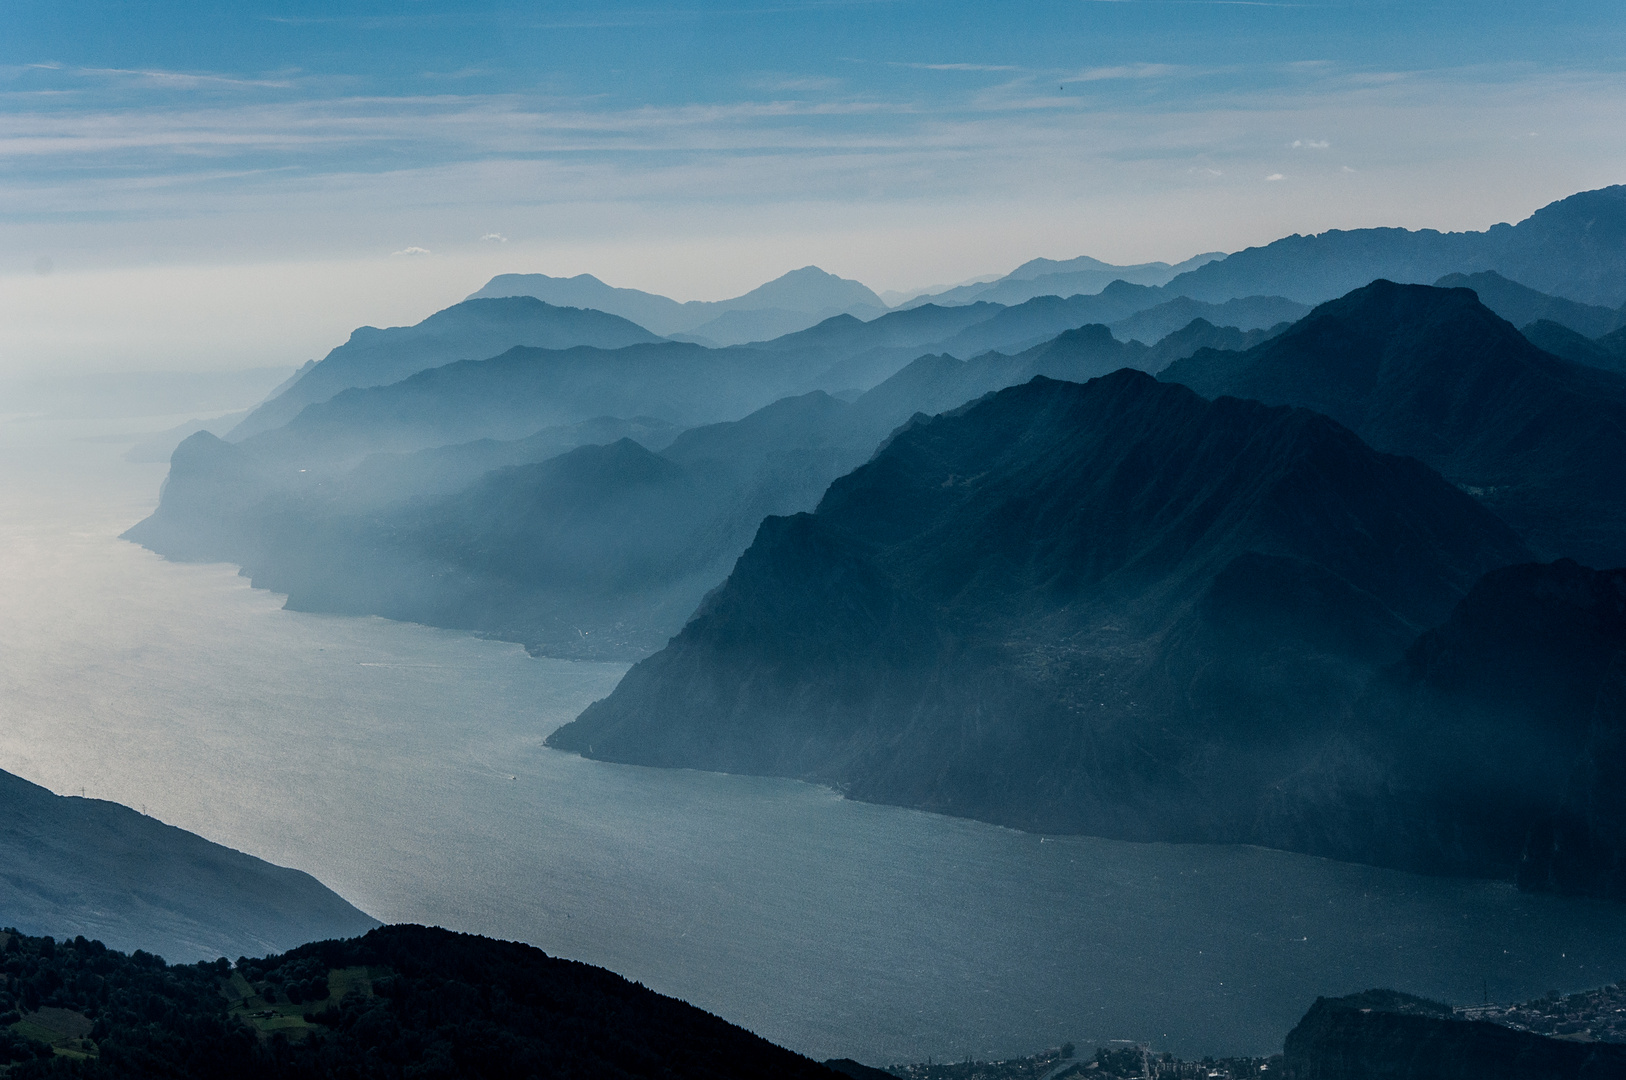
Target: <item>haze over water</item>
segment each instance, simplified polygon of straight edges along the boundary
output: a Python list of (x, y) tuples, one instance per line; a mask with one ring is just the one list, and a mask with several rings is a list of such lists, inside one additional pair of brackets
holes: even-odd
[[(383, 620), (284, 613), (280, 596), (252, 590), (231, 566), (172, 565), (115, 537), (153, 507), (165, 466), (124, 464), (118, 443), (84, 441), (115, 422), (0, 423), (0, 767), (64, 793), (114, 799), (212, 839), (312, 873), (381, 920), (423, 922), (533, 943), (549, 952), (606, 966), (816, 1057), (848, 1055), (873, 1063), (1022, 1053), (1063, 1041), (1145, 1040), (1182, 1054), (1272, 1051), (1314, 997), (1385, 985), (1465, 1004), (1487, 991), (1501, 1001), (1613, 982), (1626, 972), (1626, 924), (1617, 905), (1522, 895), (1504, 884), (1433, 879), (1251, 848), (1146, 845), (1038, 836), (901, 809), (847, 802), (829, 790), (790, 781), (616, 766), (545, 749), (545, 735), (613, 687), (624, 666), (530, 659), (517, 646)], [(116, 422), (145, 432), (181, 418)]]

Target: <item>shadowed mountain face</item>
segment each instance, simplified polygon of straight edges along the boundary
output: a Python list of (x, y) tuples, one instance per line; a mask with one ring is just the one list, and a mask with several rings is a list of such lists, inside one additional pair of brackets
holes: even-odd
[(1450, 274), (1433, 283), (1438, 288), (1471, 288), (1486, 307), (1516, 326), (1523, 326), (1541, 320), (1558, 323), (1587, 338), (1599, 337), (1626, 324), (1626, 315), (1615, 309), (1584, 304), (1539, 292), (1508, 279), (1492, 270), (1473, 274)]
[[(1626, 898), (1626, 570), (1596, 571), (1563, 561), (1502, 567), (1482, 578), (1442, 625), (1418, 637), (1398, 664), (1381, 674), (1351, 710), (1346, 743), (1278, 785), (1281, 807), (1262, 815), (1264, 843), (1425, 872), (1516, 878), (1524, 888)], [(1324, 812), (1307, 816), (1300, 808), (1317, 803)]]
[(361, 933), (379, 924), (305, 873), (279, 867), (165, 824), (113, 802), (59, 796), (11, 774), (0, 774), (0, 919), (27, 932), (71, 937), (80, 934), (124, 948), (144, 948), (184, 961), (287, 948), (318, 938)]
[(1227, 394), (1316, 409), (1347, 425), (1378, 450), (1418, 457), (1482, 500), (1546, 557), (1567, 556), (1593, 566), (1626, 565), (1626, 377), (1571, 363), (1542, 352), (1509, 324), (1485, 308), (1470, 291), (1376, 282), (1319, 308), (1277, 338), (1242, 353), (1200, 352), (1165, 369), (1160, 377), (1212, 397)]
[(1546, 352), (1572, 362), (1619, 373), (1626, 374), (1626, 351), (1612, 351), (1597, 340), (1590, 339), (1564, 325), (1545, 319), (1539, 319), (1522, 327), (1521, 331), (1530, 342)]
[(1386, 738), (1404, 744), (1409, 797), (1434, 803), (1429, 819), (1453, 822), (1451, 854), (1468, 867), (1491, 865), (1528, 888), (1626, 898), (1626, 568), (1600, 572), (1562, 560), (1554, 564), (1513, 566), (1485, 576), (1443, 626), (1422, 636), (1360, 710)]
[(1441, 621), (1482, 572), (1528, 556), (1510, 530), (1418, 462), (1378, 454), (1326, 417), (1229, 399), (1213, 403), (1134, 371), (1121, 371), (1083, 386), (1040, 379), (897, 433), (871, 462), (832, 485), (815, 513), (768, 519), (730, 577), (666, 649), (634, 667), (612, 695), (551, 736), (550, 745), (619, 761), (804, 777), (834, 783), (853, 795), (1037, 829), (1145, 839), (1252, 840), (1275, 785), (1336, 742), (1337, 719), (1377, 667), (1395, 661), (1420, 630)]
[(1616, 186), (1574, 195), (1544, 207), (1516, 226), (1498, 225), (1482, 233), (1445, 233), (1396, 229), (1334, 230), (1314, 236), (1293, 235), (1262, 247), (1246, 249), (1176, 277), (1168, 285), (1171, 292), (1215, 302), (1251, 295), (1285, 296), (1304, 303), (1320, 303), (1380, 278), (1412, 283), (1431, 283), (1448, 274), (1491, 270), (1541, 292), (1587, 304), (1618, 309), (1626, 299), (1626, 186)]
[(1626, 1075), (1626, 1045), (1548, 1037), (1498, 1024), (1462, 1018), (1451, 1006), (1392, 991), (1371, 990), (1341, 998), (1319, 998), (1286, 1038), (1282, 1072), (1292, 1080), (1580, 1080)]
[(476, 360), (494, 356), (516, 346), (561, 349), (584, 345), (612, 349), (660, 340), (656, 335), (625, 319), (599, 311), (554, 306), (529, 297), (470, 300), (444, 310), (414, 326), (383, 329), (363, 327), (353, 332), (349, 340), (307, 369), (244, 419), (230, 435), (234, 441), (284, 425), (308, 405), (329, 400), (344, 389), (392, 384), (420, 371), (460, 360)]

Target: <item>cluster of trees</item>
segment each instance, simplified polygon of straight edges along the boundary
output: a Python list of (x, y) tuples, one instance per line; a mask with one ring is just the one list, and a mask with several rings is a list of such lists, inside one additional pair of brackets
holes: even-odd
[[(177, 966), (139, 951), (127, 956), (81, 937), (66, 943), (8, 932), (3, 957), (5, 1024), (0, 1030), (0, 1053), (8, 1080), (48, 1077), (346, 1078), (463, 1077), (724, 1078), (771, 1075), (794, 1080), (832, 1080), (836, 1073), (678, 1000), (666, 998), (600, 968), (550, 957), (529, 946), (414, 926), (392, 926), (355, 939), (314, 943), (278, 956), (239, 959), (235, 970), (260, 993), (326, 1000), (328, 972), (361, 966), (376, 973), (369, 986), (305, 1012), (313, 1026), (295, 1033), (263, 1033), (227, 999), (234, 967), (227, 959)], [(92, 1021), (89, 1041), (65, 1055), (10, 1028), (41, 1008), (71, 1010)]]

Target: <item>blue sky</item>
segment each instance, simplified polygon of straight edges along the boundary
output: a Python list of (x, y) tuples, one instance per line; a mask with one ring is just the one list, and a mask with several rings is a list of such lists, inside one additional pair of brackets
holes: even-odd
[(1109, 0), (991, 4), (898, 2), (396, 4), (11, 2), (0, 14), (0, 365), (298, 362), (361, 322), (412, 321), (505, 270), (582, 272), (687, 298), (726, 296), (809, 261), (885, 290), (956, 281), (1042, 255), (1136, 261), (1246, 246), (1296, 231), (1378, 224), (1479, 229), (1580, 189), (1626, 180), (1626, 19), (1617, 3), (1300, 3)]

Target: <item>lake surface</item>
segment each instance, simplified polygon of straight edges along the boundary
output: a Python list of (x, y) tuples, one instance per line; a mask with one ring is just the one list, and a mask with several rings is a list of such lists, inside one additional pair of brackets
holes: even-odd
[[(254, 590), (228, 566), (173, 565), (115, 537), (152, 508), (165, 468), (122, 463), (118, 443), (78, 441), (110, 423), (0, 422), (0, 766), (59, 792), (113, 799), (220, 842), (312, 873), (373, 915), (529, 941), (552, 953), (603, 965), (816, 1057), (851, 1056), (874, 1063), (1014, 1054), (1069, 1040), (1085, 1046), (1128, 1038), (1187, 1055), (1273, 1051), (1315, 997), (1386, 985), (1452, 1001), (1509, 1000), (1612, 982), (1626, 975), (1626, 908), (1521, 894), (1502, 884), (1432, 879), (1252, 848), (1154, 845), (1028, 835), (983, 824), (845, 801), (828, 790), (788, 781), (613, 766), (546, 749), (544, 737), (614, 685), (625, 666), (533, 660), (515, 646), (385, 620), (284, 613), (279, 596)], [(126, 426), (151, 431), (185, 417)]]

